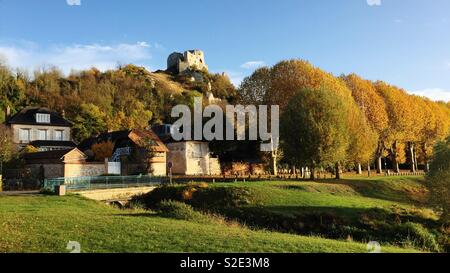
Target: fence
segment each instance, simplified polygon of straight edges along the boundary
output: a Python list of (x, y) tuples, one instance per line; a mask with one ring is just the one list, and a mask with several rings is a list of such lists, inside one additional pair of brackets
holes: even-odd
[(68, 190), (78, 190), (101, 189), (121, 188), (134, 187), (161, 185), (169, 182), (168, 177), (162, 177), (143, 175), (138, 176), (111, 176), (89, 177), (61, 178), (47, 179), (45, 178), (43, 188), (49, 190), (54, 190), (56, 186), (62, 185), (66, 185)]

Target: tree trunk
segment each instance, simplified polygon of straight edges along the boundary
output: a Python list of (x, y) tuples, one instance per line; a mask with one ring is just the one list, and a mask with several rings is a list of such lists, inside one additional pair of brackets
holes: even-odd
[(275, 151), (273, 151), (272, 154), (272, 161), (273, 175), (276, 175), (274, 176), (278, 175), (277, 160), (277, 156)]
[(335, 168), (335, 176), (336, 176), (335, 178), (339, 180), (341, 179), (340, 167), (340, 163), (338, 163), (340, 162), (336, 163)]
[(414, 157), (415, 167), (416, 171), (419, 171), (418, 162), (417, 158), (417, 154), (415, 150), (414, 151)]
[(380, 174), (383, 172), (382, 169), (382, 157), (380, 156), (378, 156), (377, 161), (377, 173)]
[(371, 175), (371, 171), (370, 160), (367, 165), (368, 177), (372, 176)]
[(415, 159), (414, 161), (415, 156), (414, 155), (414, 145), (413, 143), (409, 143), (409, 148), (411, 164), (411, 171), (414, 172), (416, 171), (415, 164)]
[(358, 163), (357, 170), (357, 174), (360, 175), (362, 174), (362, 168), (361, 163)]
[(428, 172), (429, 172), (430, 168), (429, 163), (427, 160), (425, 163), (425, 171)]
[(315, 178), (315, 167), (314, 163), (311, 167), (310, 172), (310, 180), (315, 180), (316, 176)]
[(399, 164), (397, 158), (397, 141), (395, 141), (392, 145), (392, 149), (391, 147), (390, 151), (392, 162), (392, 166), (394, 170), (394, 172), (398, 173), (400, 172), (399, 168)]

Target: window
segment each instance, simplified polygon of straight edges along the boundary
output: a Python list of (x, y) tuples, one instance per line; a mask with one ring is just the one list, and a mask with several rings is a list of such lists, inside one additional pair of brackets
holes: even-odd
[(41, 129), (39, 129), (38, 132), (38, 140), (47, 140), (47, 130)]
[(31, 133), (31, 129), (20, 129), (19, 138), (20, 142), (29, 142), (30, 140)]
[(37, 113), (36, 116), (36, 122), (39, 123), (50, 123), (50, 114), (45, 114)]
[(62, 130), (56, 130), (55, 132), (55, 136), (54, 140), (61, 141), (64, 139), (64, 131)]

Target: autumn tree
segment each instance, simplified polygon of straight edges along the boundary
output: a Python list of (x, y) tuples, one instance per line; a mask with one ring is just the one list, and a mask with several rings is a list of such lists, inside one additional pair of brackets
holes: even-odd
[(91, 149), (94, 155), (96, 161), (103, 161), (107, 158), (111, 158), (113, 154), (114, 147), (114, 143), (111, 142), (111, 141), (107, 141), (105, 142), (97, 143), (92, 145)]
[[(377, 160), (377, 170), (380, 174), (382, 171), (381, 162), (384, 148), (384, 144), (386, 141), (386, 131), (388, 127), (389, 119), (383, 98), (377, 92), (371, 81), (365, 80), (355, 74), (352, 74), (342, 77), (351, 91), (353, 97), (361, 111), (365, 116), (369, 126), (373, 130), (376, 135), (377, 141), (374, 155)], [(365, 159), (367, 159), (367, 154), (370, 153), (370, 144), (368, 149), (365, 149), (366, 153)], [(360, 161), (364, 163), (368, 161)]]
[[(314, 90), (304, 89), (291, 98), (282, 115), (280, 123), (280, 137), (282, 140), (282, 148), (285, 156), (296, 163), (300, 166), (309, 166), (313, 172), (311, 178), (315, 179), (314, 170), (318, 167), (324, 167), (336, 164), (345, 160), (347, 150), (349, 143), (349, 130), (346, 121), (346, 112), (341, 110), (345, 106), (345, 102), (338, 96), (332, 92), (322, 89)], [(339, 178), (339, 170), (337, 167), (337, 178)]]

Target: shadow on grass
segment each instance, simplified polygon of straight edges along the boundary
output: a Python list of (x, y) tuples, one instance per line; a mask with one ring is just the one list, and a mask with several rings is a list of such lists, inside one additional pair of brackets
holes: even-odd
[(351, 187), (354, 190), (363, 196), (368, 197), (387, 200), (397, 202), (401, 202), (419, 205), (425, 205), (427, 201), (427, 196), (428, 192), (422, 180), (418, 178), (408, 177), (406, 181), (402, 181), (401, 178), (397, 180), (386, 180), (388, 181), (380, 180), (346, 180), (336, 181), (336, 184), (346, 185)]

